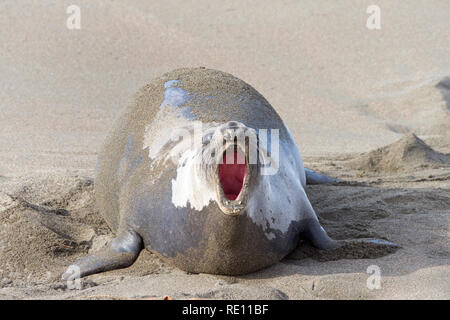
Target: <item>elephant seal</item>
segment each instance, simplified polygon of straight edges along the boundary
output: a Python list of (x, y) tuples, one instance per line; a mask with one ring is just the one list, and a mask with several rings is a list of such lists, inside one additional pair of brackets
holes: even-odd
[[(110, 132), (98, 157), (95, 182), (95, 195), (99, 210), (116, 236), (107, 249), (77, 260), (61, 278), (67, 279), (129, 266), (134, 262), (143, 248), (147, 248), (178, 268), (189, 272), (234, 275), (249, 273), (277, 263), (296, 247), (300, 239), (306, 239), (319, 249), (332, 249), (337, 247), (337, 242), (331, 239), (321, 226), (305, 192), (306, 176), (300, 153), (292, 136), (280, 117), (265, 98), (247, 83), (227, 73), (203, 68), (187, 68), (173, 71), (153, 80), (138, 92), (133, 103), (123, 110)], [(311, 171), (309, 181), (334, 181)]]

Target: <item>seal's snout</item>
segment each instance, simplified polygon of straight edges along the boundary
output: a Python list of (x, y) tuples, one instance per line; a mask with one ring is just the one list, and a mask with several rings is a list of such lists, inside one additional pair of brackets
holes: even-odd
[(241, 123), (236, 121), (228, 121), (225, 125), (225, 127), (230, 128), (235, 128), (244, 127), (246, 126)]
[(221, 132), (223, 137), (224, 143), (231, 142), (233, 142), (236, 138), (240, 138), (244, 136), (247, 128), (245, 125), (239, 122), (234, 121), (230, 121), (222, 125)]

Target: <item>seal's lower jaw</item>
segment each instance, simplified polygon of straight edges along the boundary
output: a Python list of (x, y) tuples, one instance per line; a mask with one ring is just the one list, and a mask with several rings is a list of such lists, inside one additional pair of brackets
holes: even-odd
[(216, 183), (220, 210), (221, 209), (225, 214), (232, 215), (239, 215), (244, 208), (246, 204), (248, 196), (247, 192), (248, 186), (249, 169), (248, 162), (248, 158), (239, 146), (235, 144), (231, 144), (226, 147), (221, 160), (217, 167), (217, 179)]

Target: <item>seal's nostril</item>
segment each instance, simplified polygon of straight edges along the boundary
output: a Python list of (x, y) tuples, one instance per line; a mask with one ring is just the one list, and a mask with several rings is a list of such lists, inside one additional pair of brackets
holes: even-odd
[(240, 125), (236, 122), (234, 121), (230, 121), (227, 123), (227, 127), (234, 128), (238, 127)]
[(232, 141), (236, 135), (236, 133), (234, 129), (226, 129), (223, 136), (226, 141)]

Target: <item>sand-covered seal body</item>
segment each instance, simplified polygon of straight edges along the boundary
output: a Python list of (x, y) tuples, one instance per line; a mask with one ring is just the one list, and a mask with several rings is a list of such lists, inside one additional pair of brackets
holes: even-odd
[(263, 96), (245, 82), (223, 72), (201, 68), (175, 70), (152, 81), (139, 92), (134, 103), (124, 109), (111, 131), (99, 156), (96, 170), (95, 193), (100, 211), (117, 236), (109, 248), (97, 254), (83, 258), (74, 264), (80, 268), (80, 276), (130, 265), (144, 246), (173, 264), (186, 271), (233, 275), (248, 273), (276, 263), (296, 247), (299, 239), (308, 239), (319, 248), (328, 249), (336, 246), (319, 223), (304, 190), (306, 178), (300, 154), (293, 138), (279, 116)]

